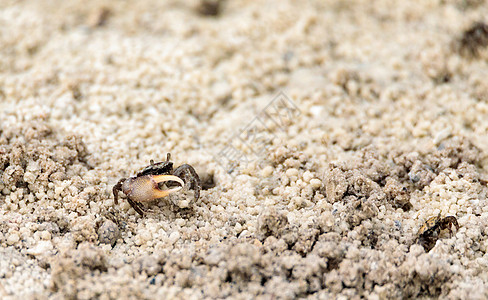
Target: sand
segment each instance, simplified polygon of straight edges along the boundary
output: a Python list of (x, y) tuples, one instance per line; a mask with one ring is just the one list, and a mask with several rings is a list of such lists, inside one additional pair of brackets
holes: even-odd
[[(488, 3), (484, 1), (226, 1), (218, 7), (208, 1), (0, 1), (0, 299), (199, 299), (203, 298), (266, 299), (318, 298), (323, 299), (402, 299), (409, 298), (484, 299), (488, 297), (488, 208), (487, 204), (488, 150), (488, 26)], [(146, 216), (140, 217), (124, 198), (115, 206), (111, 189), (120, 178), (133, 176), (153, 159), (162, 162), (170, 152), (175, 165), (192, 164), (202, 179), (203, 189), (198, 200), (189, 188), (143, 206)], [(417, 231), (429, 218), (455, 216), (461, 228), (437, 231), (431, 251), (419, 245)]]

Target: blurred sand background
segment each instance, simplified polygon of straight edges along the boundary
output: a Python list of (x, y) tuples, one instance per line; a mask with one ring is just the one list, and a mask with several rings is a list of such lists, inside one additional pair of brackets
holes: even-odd
[[(406, 1), (226, 1), (217, 9), (200, 1), (0, 1), (0, 299), (149, 299), (178, 298), (291, 299), (296, 297), (330, 299), (401, 299), (409, 298), (486, 299), (488, 295), (488, 209), (487, 205), (488, 93), (488, 30), (465, 34), (476, 21), (488, 22), (488, 2), (479, 0)], [(112, 187), (122, 177), (132, 176), (152, 160), (163, 161), (169, 151), (176, 166), (186, 163), (194, 165), (205, 186), (197, 202), (189, 190), (145, 206), (146, 216), (141, 218), (124, 199), (117, 206), (113, 204)], [(233, 171), (216, 162), (225, 148), (281, 91), (300, 111), (283, 126), (268, 127), (258, 160), (237, 165)], [(430, 252), (415, 243), (418, 229), (430, 216), (456, 216), (461, 227), (451, 235), (444, 229)]]

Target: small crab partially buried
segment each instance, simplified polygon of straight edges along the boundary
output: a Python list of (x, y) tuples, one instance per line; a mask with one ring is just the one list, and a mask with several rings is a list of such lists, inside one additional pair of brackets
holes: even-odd
[(449, 216), (441, 218), (440, 212), (438, 215), (430, 218), (422, 225), (417, 234), (417, 243), (424, 247), (425, 251), (429, 252), (435, 245), (439, 237), (441, 230), (448, 229), (449, 233), (452, 234), (452, 224), (459, 230), (459, 225), (455, 216)]
[[(128, 178), (121, 178), (113, 188), (114, 202), (118, 205), (118, 194), (120, 190), (127, 196), (127, 200), (137, 213), (144, 217), (142, 206), (142, 202), (148, 202), (165, 197), (172, 193), (177, 192), (187, 185), (194, 191), (195, 202), (199, 198), (201, 187), (201, 183), (198, 175), (191, 165), (184, 164), (173, 170), (173, 164), (170, 160), (170, 153), (168, 152), (166, 161), (155, 163), (151, 159), (150, 165), (141, 170), (136, 176)], [(180, 186), (165, 190), (161, 189), (161, 184), (171, 185), (175, 183), (179, 184)]]

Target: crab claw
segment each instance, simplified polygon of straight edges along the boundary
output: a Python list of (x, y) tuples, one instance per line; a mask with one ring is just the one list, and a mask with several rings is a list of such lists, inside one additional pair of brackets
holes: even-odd
[[(157, 198), (161, 198), (166, 196), (174, 192), (176, 192), (180, 190), (184, 187), (184, 181), (178, 177), (177, 176), (169, 175), (154, 175), (150, 177), (156, 184), (157, 188), (153, 191)], [(163, 182), (167, 182), (169, 181), (173, 181), (178, 182), (181, 186), (170, 189), (165, 190), (161, 190), (157, 187), (159, 187), (159, 183)]]
[[(184, 181), (177, 176), (169, 175), (147, 175), (143, 176), (135, 177), (130, 178), (123, 183), (122, 188), (123, 192), (132, 200), (136, 202), (146, 202), (154, 200), (160, 198), (165, 197), (174, 192), (181, 190), (184, 186)], [(180, 184), (181, 186), (170, 189), (164, 190), (159, 189), (159, 183), (167, 182), (170, 181), (174, 181)]]

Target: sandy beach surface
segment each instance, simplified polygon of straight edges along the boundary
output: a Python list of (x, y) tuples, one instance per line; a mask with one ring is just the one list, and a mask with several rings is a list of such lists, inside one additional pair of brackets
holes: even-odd
[[(288, 299), (299, 298), (322, 299), (488, 299), (488, 153), (488, 2), (480, 0), (414, 1), (151, 1), (0, 1), (0, 299)], [(121, 192), (117, 206), (111, 190), (120, 179), (135, 175), (152, 161), (164, 161), (169, 152), (175, 167), (189, 163), (200, 176), (202, 187), (198, 200), (187, 179), (184, 189), (165, 198), (143, 204), (144, 216), (139, 216)]]

